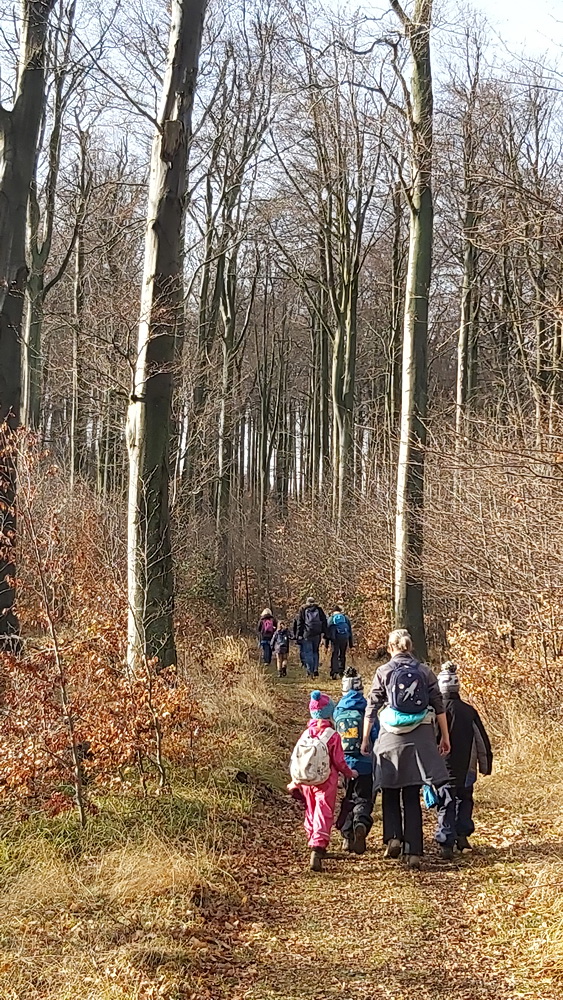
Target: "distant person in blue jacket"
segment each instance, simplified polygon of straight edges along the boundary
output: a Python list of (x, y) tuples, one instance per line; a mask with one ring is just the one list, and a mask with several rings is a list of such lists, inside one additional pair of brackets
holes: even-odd
[[(333, 713), (335, 727), (341, 738), (346, 762), (348, 766), (359, 773), (357, 777), (346, 781), (346, 791), (337, 825), (341, 832), (343, 839), (342, 847), (345, 851), (358, 854), (364, 854), (366, 850), (366, 839), (372, 827), (372, 815), (374, 799), (373, 793), (372, 760), (361, 753), (364, 719), (367, 703), (363, 693), (363, 684), (362, 679), (353, 667), (347, 667), (342, 682), (343, 695)], [(371, 738), (373, 744), (377, 738), (380, 724), (376, 721), (372, 727)]]
[(331, 668), (330, 675), (332, 679), (343, 677), (346, 667), (346, 656), (347, 650), (353, 648), (354, 643), (351, 623), (349, 618), (343, 611), (341, 606), (335, 605), (328, 621), (325, 643), (327, 650), (332, 644)]

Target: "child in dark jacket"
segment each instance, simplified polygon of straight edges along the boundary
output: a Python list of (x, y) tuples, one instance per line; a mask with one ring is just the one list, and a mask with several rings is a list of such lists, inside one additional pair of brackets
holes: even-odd
[[(357, 772), (358, 777), (346, 780), (346, 791), (337, 825), (341, 832), (343, 840), (343, 850), (361, 855), (366, 851), (366, 839), (372, 827), (372, 815), (374, 799), (373, 792), (372, 759), (363, 755), (361, 751), (364, 723), (364, 718), (367, 702), (363, 694), (363, 684), (362, 679), (354, 668), (348, 667), (345, 672), (342, 683), (343, 694), (334, 711), (334, 720), (337, 731), (341, 737), (346, 763)], [(371, 742), (375, 743), (379, 730), (379, 724), (376, 720), (371, 733)]]
[(352, 649), (354, 644), (351, 622), (349, 618), (343, 611), (341, 606), (335, 605), (328, 621), (325, 643), (327, 650), (330, 642), (332, 646), (331, 664), (330, 675), (332, 680), (338, 677), (343, 677), (346, 666), (346, 655), (348, 648)]
[(271, 649), (276, 658), (278, 677), (287, 677), (287, 662), (289, 653), (290, 635), (289, 629), (285, 626), (283, 621), (279, 621), (278, 626), (271, 640)]
[(452, 860), (454, 845), (462, 852), (472, 851), (468, 838), (474, 833), (473, 811), (474, 807), (473, 790), (479, 772), (484, 775), (491, 775), (493, 756), (489, 738), (477, 711), (460, 697), (460, 683), (455, 664), (448, 662), (443, 665), (437, 679), (444, 701), (450, 736), (451, 748), (446, 760), (451, 779), (451, 801), (441, 801), (438, 805), (438, 824), (435, 839), (441, 847), (442, 856), (447, 860)]

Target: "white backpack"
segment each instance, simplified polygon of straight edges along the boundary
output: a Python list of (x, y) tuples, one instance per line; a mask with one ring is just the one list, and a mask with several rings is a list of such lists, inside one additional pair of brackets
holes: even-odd
[(328, 743), (336, 731), (331, 728), (327, 728), (317, 736), (312, 736), (307, 732), (299, 739), (292, 753), (290, 764), (290, 772), (292, 780), (298, 784), (314, 786), (321, 785), (330, 777), (331, 763), (330, 754), (328, 748)]

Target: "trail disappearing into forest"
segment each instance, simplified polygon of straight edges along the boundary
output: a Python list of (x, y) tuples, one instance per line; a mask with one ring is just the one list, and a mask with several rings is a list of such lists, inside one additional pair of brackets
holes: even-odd
[[(360, 858), (339, 853), (340, 839), (335, 830), (323, 875), (308, 872), (308, 854), (298, 806), (278, 795), (258, 797), (246, 844), (246, 853), (236, 874), (246, 889), (241, 910), (228, 924), (220, 962), (201, 977), (204, 995), (242, 1000), (459, 1000), (551, 1000), (561, 996), (561, 982), (538, 958), (538, 917), (530, 900), (540, 870), (544, 881), (561, 857), (559, 842), (537, 815), (515, 815), (482, 781), (476, 812), (475, 852), (448, 864), (440, 860), (433, 839), (433, 814), (429, 814), (425, 832), (426, 854), (422, 873), (409, 872), (401, 862), (383, 860), (379, 798), (367, 854)], [(289, 680), (280, 682), (278, 718), (287, 737), (287, 753), (306, 720), (308, 687), (294, 666)], [(321, 675), (320, 686), (337, 696), (339, 685), (325, 684)]]

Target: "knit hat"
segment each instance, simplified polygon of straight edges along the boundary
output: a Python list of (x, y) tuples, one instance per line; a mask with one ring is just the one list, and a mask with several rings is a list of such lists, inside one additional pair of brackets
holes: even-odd
[(271, 617), (272, 616), (272, 612), (270, 608), (266, 608), (262, 613), (261, 618), (267, 617)]
[(342, 680), (342, 691), (344, 695), (350, 691), (363, 691), (363, 681), (361, 676), (357, 674), (356, 669), (352, 667), (346, 669), (345, 673)]
[(328, 694), (323, 693), (319, 690), (315, 690), (311, 692), (311, 699), (309, 705), (310, 714), (313, 719), (323, 719), (327, 720), (331, 718), (335, 709), (335, 704)]
[(457, 673), (458, 666), (450, 660), (443, 664), (440, 672), (437, 677), (439, 688), (441, 693), (446, 696), (459, 693), (460, 683)]
[(308, 598), (307, 596), (306, 603), (308, 605), (313, 605), (316, 603), (314, 597), (310, 596)]

